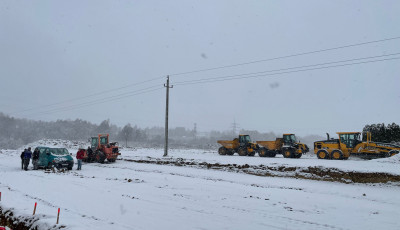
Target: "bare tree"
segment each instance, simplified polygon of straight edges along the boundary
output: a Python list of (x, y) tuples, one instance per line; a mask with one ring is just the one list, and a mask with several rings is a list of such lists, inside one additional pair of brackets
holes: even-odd
[(125, 146), (128, 147), (127, 145), (128, 139), (130, 139), (132, 136), (134, 130), (133, 129), (129, 123), (126, 125), (125, 125), (121, 131), (121, 134), (124, 139), (126, 144)]

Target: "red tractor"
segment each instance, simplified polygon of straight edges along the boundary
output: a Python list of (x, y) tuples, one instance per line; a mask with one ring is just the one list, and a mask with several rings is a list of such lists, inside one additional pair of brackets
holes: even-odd
[(99, 134), (98, 137), (91, 137), (91, 148), (89, 148), (86, 151), (84, 162), (93, 162), (104, 163), (104, 162), (106, 158), (108, 162), (114, 162), (121, 153), (119, 153), (118, 144), (118, 142), (109, 142), (109, 134)]

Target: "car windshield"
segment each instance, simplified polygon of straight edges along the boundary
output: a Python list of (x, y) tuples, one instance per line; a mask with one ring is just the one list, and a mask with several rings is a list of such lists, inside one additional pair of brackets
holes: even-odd
[(64, 148), (53, 148), (49, 151), (53, 154), (58, 155), (64, 155), (69, 154), (68, 150)]

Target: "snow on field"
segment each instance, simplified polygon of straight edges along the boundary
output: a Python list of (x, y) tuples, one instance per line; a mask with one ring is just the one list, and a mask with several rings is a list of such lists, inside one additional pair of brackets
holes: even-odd
[[(31, 216), (35, 202), (39, 203), (35, 215), (38, 220), (35, 225), (42, 229), (51, 229), (56, 223), (57, 208), (61, 208), (60, 223), (68, 229), (400, 229), (398, 218), (400, 214), (400, 186), (391, 184), (353, 184), (275, 177), (263, 177), (226, 171), (168, 165), (144, 164), (121, 160), (111, 164), (84, 164), (81, 171), (72, 170), (67, 172), (21, 171), (19, 155), (22, 150), (0, 150), (0, 190), (2, 197), (0, 204), (3, 209), (13, 209), (14, 215)], [(229, 156), (219, 156), (215, 151), (193, 150), (171, 150), (168, 155), (172, 159), (183, 158), (197, 161), (257, 165), (262, 164), (333, 167), (345, 170), (375, 171), (399, 174), (399, 164), (394, 162), (397, 158), (368, 161), (361, 160), (335, 161), (318, 160), (314, 155), (307, 155), (299, 159), (269, 158)], [(121, 156), (124, 159), (139, 159), (162, 158), (163, 149), (124, 149)], [(75, 144), (65, 143), (66, 147), (75, 155), (77, 148)]]
[[(188, 159), (198, 161), (205, 161), (209, 163), (234, 164), (241, 164), (258, 165), (262, 164), (267, 165), (280, 165), (287, 166), (306, 167), (313, 166), (329, 168), (337, 168), (346, 171), (369, 172), (380, 172), (400, 175), (400, 169), (399, 164), (390, 164), (393, 163), (400, 163), (400, 155), (385, 159), (365, 160), (355, 157), (351, 157), (347, 160), (338, 161), (332, 160), (324, 160), (318, 159), (314, 153), (310, 152), (304, 155), (299, 159), (289, 159), (285, 158), (281, 155), (278, 155), (274, 158), (261, 158), (257, 156), (251, 157), (243, 157), (236, 154), (232, 156), (222, 156), (218, 155), (216, 150), (179, 150), (170, 150), (170, 156), (177, 158)], [(163, 154), (163, 150), (151, 149), (139, 149), (141, 148), (128, 151), (122, 150), (122, 157), (125, 159), (145, 159), (149, 157), (158, 158), (162, 158)]]

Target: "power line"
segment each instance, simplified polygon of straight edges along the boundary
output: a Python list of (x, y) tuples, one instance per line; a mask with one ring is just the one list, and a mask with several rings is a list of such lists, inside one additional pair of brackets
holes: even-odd
[(130, 87), (139, 85), (164, 78), (165, 77), (156, 77), (158, 78), (153, 78), (145, 81), (129, 84), (125, 86), (116, 88), (108, 89), (105, 91), (100, 92), (91, 94), (84, 96), (73, 98), (58, 102), (41, 106), (39, 107), (34, 107), (27, 109), (21, 110), (13, 113), (13, 114), (17, 114), (22, 113), (28, 111), (36, 110), (42, 108), (50, 107), (68, 102), (84, 99), (95, 96), (100, 95), (108, 94), (110, 93), (114, 93), (115, 91)]
[(319, 53), (324, 52), (341, 49), (359, 46), (376, 43), (383, 42), (400, 39), (400, 35), (399, 37), (395, 37), (377, 40), (366, 42), (347, 45), (330, 48), (317, 50), (313, 51), (299, 53), (295, 54), (276, 57), (267, 59), (252, 61), (241, 63), (216, 67), (201, 69), (190, 71), (177, 73), (173, 74), (168, 74), (171, 76), (176, 76), (195, 73), (208, 71), (221, 69), (234, 67), (264, 62), (282, 59), (301, 56), (311, 54)]
[[(398, 58), (391, 58), (383, 59), (368, 61), (353, 63), (337, 65), (328, 66), (315, 68), (303, 69), (291, 71), (272, 73), (267, 74), (263, 74), (248, 76), (241, 77), (241, 76), (246, 75), (251, 75), (249, 74), (235, 75), (231, 76), (219, 77), (204, 79), (189, 81), (177, 83), (174, 84), (177, 85), (187, 85), (198, 84), (214, 82), (225, 81), (251, 78), (269, 76), (285, 74), (292, 73), (309, 71), (314, 70), (333, 68), (336, 68), (346, 66), (365, 64), (370, 63), (387, 61), (400, 59), (400, 57), (396, 57)], [(263, 71), (265, 72), (269, 72), (274, 71), (272, 70), (270, 71)], [(301, 68), (299, 67), (292, 67), (295, 68)], [(293, 68), (289, 68), (287, 69), (291, 69)]]
[[(26, 116), (30, 116), (38, 114), (51, 114), (59, 112), (69, 111), (74, 109), (78, 109), (83, 107), (90, 106), (107, 102), (118, 100), (125, 98), (142, 94), (151, 92), (162, 89), (163, 87), (156, 85), (158, 86), (154, 86), (122, 94), (110, 97), (104, 98), (99, 99), (74, 105), (67, 106), (53, 109), (41, 112), (33, 113)], [(154, 88), (157, 87), (159, 88)]]
[(294, 67), (286, 68), (271, 70), (262, 71), (249, 73), (230, 75), (220, 77), (216, 77), (206, 78), (196, 80), (180, 81), (176, 82), (177, 85), (184, 83), (198, 82), (201, 81), (216, 79), (230, 78), (234, 77), (239, 76), (251, 75), (264, 73), (269, 72), (274, 72), (287, 70), (303, 68), (316, 66), (323, 65), (333, 64), (347, 62), (361, 60), (376, 58), (381, 57), (386, 57), (390, 56), (399, 55), (400, 53), (395, 53), (391, 54), (381, 55), (376, 56), (372, 56), (360, 58), (350, 59), (338, 61), (322, 63), (310, 65), (306, 65)]

